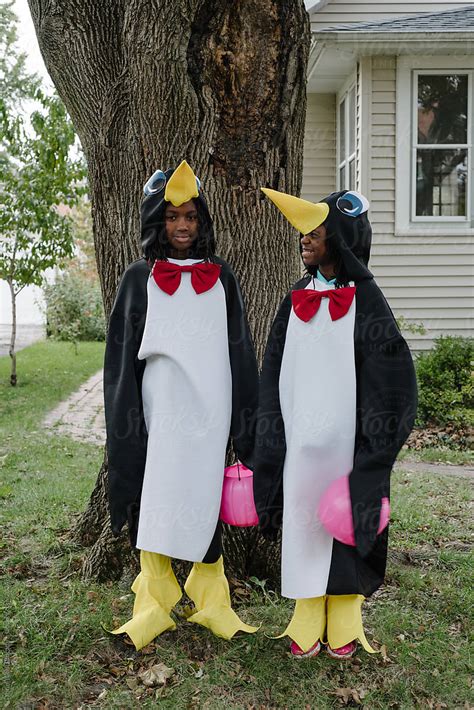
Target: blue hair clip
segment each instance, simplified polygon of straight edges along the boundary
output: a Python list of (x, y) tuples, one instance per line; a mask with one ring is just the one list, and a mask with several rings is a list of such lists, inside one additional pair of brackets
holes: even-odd
[(369, 202), (365, 196), (355, 191), (348, 191), (337, 199), (336, 206), (340, 212), (348, 216), (356, 217), (368, 211), (369, 207)]

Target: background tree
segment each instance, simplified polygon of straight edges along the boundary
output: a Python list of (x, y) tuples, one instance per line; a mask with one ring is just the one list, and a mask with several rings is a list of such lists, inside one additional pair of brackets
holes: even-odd
[(68, 269), (71, 273), (78, 274), (85, 280), (95, 285), (100, 285), (96, 265), (90, 200), (85, 197), (71, 210), (71, 216), (74, 226), (74, 240), (76, 248), (76, 256), (68, 262)]
[(105, 341), (106, 329), (102, 296), (96, 265), (92, 229), (90, 202), (85, 197), (69, 211), (72, 223), (75, 253), (51, 282), (44, 280), (42, 289), (45, 307), (46, 323), (46, 335), (52, 339), (71, 342), (77, 353), (79, 341)]
[(16, 18), (8, 4), (0, 8), (0, 46), (4, 52), (0, 61), (0, 71), (3, 82), (0, 100), (0, 278), (6, 281), (10, 289), (12, 308), (12, 326), (9, 352), (11, 359), (11, 385), (17, 384), (15, 343), (16, 335), (16, 298), (24, 287), (31, 284), (41, 285), (45, 269), (56, 265), (73, 253), (73, 237), (69, 217), (58, 209), (59, 205), (74, 205), (82, 191), (77, 182), (84, 177), (84, 167), (81, 160), (70, 158), (70, 149), (76, 139), (73, 127), (60, 100), (56, 97), (45, 96), (41, 91), (36, 76), (26, 74), (23, 56), (16, 47)]
[[(261, 185), (298, 194), (301, 186), (303, 142), (306, 101), (306, 70), (310, 39), (309, 19), (302, 0), (77, 0), (28, 0), (46, 67), (71, 116), (82, 143), (88, 163), (96, 255), (106, 313), (110, 311), (119, 279), (126, 265), (139, 256), (139, 207), (144, 181), (158, 167), (167, 168), (186, 158), (202, 181), (215, 220), (219, 254), (230, 261), (241, 279), (259, 356), (279, 300), (299, 272), (300, 263), (295, 234), (259, 191)], [(78, 539), (92, 547), (85, 563), (85, 573), (101, 578), (120, 575), (124, 556), (109, 530), (105, 496), (106, 464), (105, 460), (89, 505), (77, 528)], [(228, 536), (235, 569), (242, 571), (259, 543), (256, 532)]]
[(10, 0), (0, 5), (0, 77), (1, 97), (4, 106), (9, 110), (23, 105), (24, 101), (31, 98), (39, 87), (39, 79), (36, 75), (30, 74), (26, 71), (26, 55), (18, 51), (17, 42), (18, 38), (17, 29), (17, 18), (13, 10), (14, 0)]

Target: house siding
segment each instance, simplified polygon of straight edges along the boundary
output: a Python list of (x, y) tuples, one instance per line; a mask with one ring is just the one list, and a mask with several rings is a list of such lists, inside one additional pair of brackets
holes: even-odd
[(423, 350), (432, 346), (433, 339), (441, 334), (472, 335), (472, 288), (473, 258), (472, 241), (467, 237), (449, 237), (431, 236), (395, 237), (396, 121), (396, 57), (374, 57), (365, 65), (370, 65), (372, 81), (370, 120), (368, 127), (369, 136), (368, 195), (371, 203), (370, 216), (374, 235), (371, 262), (372, 271), (397, 316), (402, 315), (408, 322), (423, 323), (427, 331), (425, 335), (412, 335), (408, 337), (411, 347), (416, 350)]
[(324, 196), (333, 191), (336, 178), (336, 120), (335, 113), (336, 99), (333, 94), (309, 94), (308, 97), (303, 166), (303, 186), (301, 196), (305, 199), (312, 201)]
[[(415, 352), (431, 348), (434, 338), (445, 334), (472, 336), (472, 275), (474, 270), (472, 239), (468, 237), (417, 236), (395, 238), (396, 121), (396, 77), (397, 61), (395, 57), (362, 58), (358, 68), (357, 131), (358, 159), (361, 163), (358, 173), (357, 185), (370, 199), (370, 217), (373, 229), (373, 243), (370, 267), (396, 316), (403, 316), (410, 324), (422, 323), (427, 331), (424, 335), (406, 333), (407, 339)], [(321, 129), (315, 110), (320, 95), (309, 94), (307, 126), (311, 126), (312, 141), (306, 147), (303, 195), (310, 199), (336, 189), (335, 157), (336, 153), (335, 141), (336, 131), (335, 96), (324, 95), (324, 126), (333, 125), (334, 157), (332, 166), (325, 160), (324, 167), (331, 179), (318, 177), (318, 189), (314, 190), (316, 169), (317, 137)]]
[(394, 3), (377, 0), (367, 0), (363, 3), (357, 3), (340, 0), (331, 0), (319, 11), (314, 11), (311, 15), (311, 23), (312, 31), (315, 32), (329, 26), (359, 22), (365, 22), (373, 20), (382, 20), (394, 17), (407, 16), (425, 12), (434, 12), (453, 9), (458, 7), (471, 6), (473, 2), (460, 2), (453, 0), (446, 2), (411, 2), (404, 0)]

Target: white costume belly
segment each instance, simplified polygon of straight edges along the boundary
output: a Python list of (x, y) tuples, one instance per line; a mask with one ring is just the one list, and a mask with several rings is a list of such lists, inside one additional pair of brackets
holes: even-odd
[[(232, 384), (228, 345), (226, 299), (220, 279), (209, 291), (197, 295), (191, 286), (191, 273), (182, 273), (180, 286), (172, 296), (161, 290), (151, 275), (147, 284), (148, 302), (146, 322), (138, 359), (146, 359), (142, 388), (144, 416), (148, 434), (147, 455), (140, 509), (137, 548), (191, 561), (202, 561), (209, 547), (218, 521), (221, 499), (226, 448), (230, 427), (232, 400)], [(197, 262), (190, 259), (178, 261), (169, 259), (174, 263), (185, 265)]]
[[(356, 418), (356, 383), (354, 353), (355, 297), (347, 314), (339, 320), (332, 321), (328, 311), (329, 299), (323, 298), (318, 312), (307, 324), (299, 319), (292, 310), (289, 319), (279, 383), (280, 400), (287, 446), (283, 475), (284, 499), (282, 551), (282, 595), (293, 599), (317, 597), (326, 593), (332, 554), (333, 539), (320, 524), (317, 515), (318, 502), (329, 484), (338, 477), (349, 474), (353, 465)], [(334, 288), (314, 279), (314, 287), (322, 291)], [(314, 288), (310, 281), (308, 289)]]

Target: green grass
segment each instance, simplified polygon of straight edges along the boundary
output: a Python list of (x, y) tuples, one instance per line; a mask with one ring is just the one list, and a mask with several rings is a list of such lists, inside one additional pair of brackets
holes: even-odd
[(10, 358), (6, 356), (0, 357), (0, 419), (2, 426), (15, 434), (19, 426), (24, 430), (35, 430), (39, 420), (46, 412), (76, 389), (82, 382), (101, 368), (103, 364), (104, 343), (96, 342), (78, 342), (77, 355), (71, 343), (42, 341), (20, 351), (17, 355), (17, 369), (18, 383), (15, 388), (9, 384), (10, 368)]
[[(469, 524), (470, 481), (460, 478), (398, 471), (393, 477), (391, 545), (386, 583), (364, 606), (368, 636), (383, 652), (372, 657), (362, 652), (349, 663), (336, 662), (324, 656), (300, 663), (289, 658), (287, 640), (270, 639), (284, 628), (291, 614), (292, 603), (255, 584), (242, 582), (233, 594), (240, 614), (247, 622), (264, 624), (259, 633), (225, 642), (180, 618), (177, 630), (165, 634), (141, 652), (103, 631), (129, 616), (133, 601), (130, 591), (131, 574), (119, 582), (101, 585), (82, 581), (80, 574), (82, 551), (69, 540), (67, 532), (75, 516), (85, 507), (102, 459), (102, 448), (47, 434), (40, 428), (41, 417), (101, 366), (104, 345), (81, 343), (77, 357), (69, 346), (59, 343), (38, 343), (18, 353), (19, 386), (12, 389), (8, 383), (8, 358), (0, 358), (0, 388), (2, 440), (0, 454), (0, 506), (3, 536), (0, 549), (3, 676), (2, 708), (155, 708), (316, 708), (320, 710), (362, 704), (366, 708), (466, 708), (470, 701), (468, 620), (472, 614), (472, 528)], [(150, 665), (164, 663), (175, 672), (164, 687), (146, 689), (138, 674)]]

